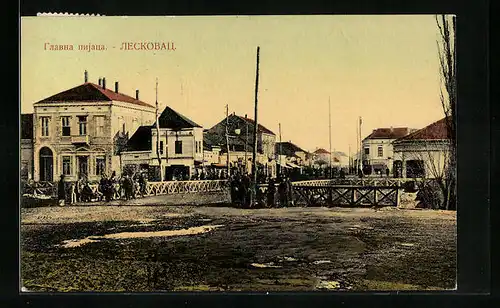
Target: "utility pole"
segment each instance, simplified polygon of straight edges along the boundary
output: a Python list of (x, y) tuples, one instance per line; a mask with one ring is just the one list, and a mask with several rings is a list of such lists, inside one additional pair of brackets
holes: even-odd
[(228, 108), (228, 104), (226, 104), (226, 135), (227, 153), (227, 169), (228, 179), (230, 175), (230, 155), (229, 136), (229, 117)]
[(282, 163), (281, 159), (282, 153), (282, 145), (281, 128), (281, 123), (279, 123), (279, 143), (280, 141), (279, 150), (279, 154), (278, 158), (279, 162), (279, 173), (277, 174), (281, 175), (282, 167)]
[(256, 79), (255, 86), (254, 119), (253, 153), (252, 164), (253, 186), (252, 195), (251, 199), (253, 203), (255, 200), (257, 189), (257, 166), (256, 162), (257, 154), (257, 144), (258, 122), (258, 96), (259, 74), (259, 60), (260, 48), (258, 45), (257, 49), (256, 64)]
[(248, 173), (248, 160), (247, 156), (248, 148), (248, 123), (247, 116), (245, 113), (245, 125), (246, 129), (245, 146), (245, 163), (244, 167), (245, 169), (245, 173)]
[(360, 115), (359, 120), (359, 140), (360, 152), (359, 167), (362, 171), (362, 161), (363, 155), (362, 150), (363, 152), (362, 139), (362, 126), (361, 128), (362, 122), (362, 118)]
[(332, 148), (331, 131), (331, 111), (330, 96), (328, 100), (329, 106), (329, 154), (330, 152), (329, 159), (329, 164), (330, 174), (330, 178), (333, 178), (332, 169)]
[(158, 78), (156, 78), (156, 88), (155, 86), (156, 94), (156, 104), (155, 102), (156, 108), (156, 125), (157, 141), (157, 145), (156, 149), (158, 162), (160, 171), (160, 181), (164, 181), (163, 173), (160, 143), (160, 131), (159, 114), (158, 93)]

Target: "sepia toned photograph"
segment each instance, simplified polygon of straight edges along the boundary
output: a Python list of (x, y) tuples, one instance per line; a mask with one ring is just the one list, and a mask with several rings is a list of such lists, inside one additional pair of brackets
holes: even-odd
[(20, 233), (19, 288), (21, 292), (303, 292), (308, 291), (351, 292), (457, 290), (456, 147), (456, 17), (452, 15), (330, 15), (114, 17), (44, 14), (20, 19), (20, 167)]

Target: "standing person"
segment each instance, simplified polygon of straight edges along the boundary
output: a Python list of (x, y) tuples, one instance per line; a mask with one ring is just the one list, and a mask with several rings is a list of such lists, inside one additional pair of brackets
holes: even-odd
[(102, 174), (101, 177), (98, 188), (98, 193), (100, 201), (104, 199), (106, 195), (106, 191), (107, 181), (105, 174)]
[(64, 178), (65, 178), (64, 174), (61, 174), (60, 179), (58, 183), (58, 205), (60, 206), (64, 206), (65, 202), (66, 194), (65, 187), (65, 183)]
[(271, 177), (268, 183), (267, 198), (267, 205), (269, 208), (273, 208), (275, 205), (275, 192), (276, 194), (275, 180), (272, 178)]
[(231, 204), (235, 204), (237, 203), (238, 185), (236, 178), (234, 176), (229, 179), (230, 185), (231, 203)]
[(125, 198), (125, 200), (130, 200), (131, 196), (131, 188), (129, 176), (128, 174), (125, 174), (123, 178), (122, 179), (122, 188), (124, 192)]
[(245, 174), (243, 177), (242, 182), (242, 203), (246, 209), (250, 207), (250, 197), (251, 199), (250, 192), (251, 194), (250, 187), (251, 181), (249, 176), (247, 175), (249, 174)]
[(287, 195), (287, 207), (288, 205), (292, 206), (294, 205), (293, 196), (293, 186), (291, 182), (289, 177), (286, 177), (286, 181)]
[(146, 177), (144, 173), (141, 173), (139, 179), (140, 191), (141, 197), (144, 197), (146, 192)]
[(286, 184), (283, 177), (280, 177), (280, 181), (278, 186), (279, 202), (279, 206), (281, 207), (285, 207), (286, 205)]
[(77, 196), (76, 192), (77, 182), (71, 182), (70, 187), (70, 204), (75, 204), (77, 201)]
[(389, 170), (390, 169), (386, 168), (386, 176), (389, 177)]

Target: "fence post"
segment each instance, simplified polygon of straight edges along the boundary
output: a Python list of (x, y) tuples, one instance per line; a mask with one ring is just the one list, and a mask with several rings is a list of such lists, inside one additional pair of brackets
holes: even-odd
[(378, 190), (376, 186), (373, 187), (374, 191), (374, 205), (377, 206), (378, 204)]

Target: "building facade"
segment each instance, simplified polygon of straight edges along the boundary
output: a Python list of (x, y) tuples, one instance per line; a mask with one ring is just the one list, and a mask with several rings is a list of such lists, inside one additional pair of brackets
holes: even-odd
[[(159, 152), (164, 176), (163, 180), (171, 180), (191, 178), (194, 175), (202, 168), (204, 159), (203, 138), (203, 128), (199, 125), (167, 106), (159, 117), (159, 121), (150, 126), (141, 126), (128, 142), (126, 146), (126, 150), (122, 152), (121, 159), (125, 168), (133, 172), (139, 169), (148, 170), (159, 168), (160, 164), (157, 151), (157, 143), (159, 140)], [(159, 123), (159, 139), (157, 132), (156, 124)], [(156, 177), (160, 171), (155, 171)]]
[[(229, 146), (229, 162), (230, 168), (239, 170), (243, 172), (251, 173), (253, 152), (253, 146), (255, 122), (251, 118), (239, 116), (233, 113), (206, 131), (204, 138), (204, 142), (211, 147), (215, 146), (220, 148), (220, 164), (227, 166), (227, 162), (228, 144)], [(262, 125), (258, 123), (257, 128), (257, 149), (256, 162), (259, 173), (268, 176), (276, 177), (276, 155), (275, 150), (276, 136), (273, 132)], [(226, 139), (226, 126), (228, 136)]]
[(34, 103), (33, 126), (33, 175), (35, 181), (56, 181), (61, 174), (65, 174), (67, 180), (77, 180), (80, 176), (91, 181), (98, 180), (102, 174), (109, 174), (114, 171), (119, 175), (121, 168), (120, 153), (123, 149), (128, 139), (140, 125), (151, 124), (154, 120), (155, 108), (139, 99), (137, 90), (135, 98), (120, 93), (116, 81), (114, 91), (107, 88), (105, 78), (99, 80), (99, 84), (87, 83), (87, 74), (85, 74), (85, 83), (42, 100)]
[(393, 174), (394, 160), (393, 141), (397, 139), (405, 136), (417, 130), (404, 127), (396, 128), (390, 128), (381, 128), (375, 129), (372, 133), (362, 140), (362, 166), (364, 174), (371, 175), (385, 175), (388, 169), (389, 174)]
[(33, 179), (34, 168), (33, 163), (34, 159), (33, 146), (33, 114), (21, 114), (21, 119), (20, 154), (20, 178), (23, 180)]
[(446, 117), (424, 128), (406, 136), (393, 141), (395, 165), (395, 173), (398, 177), (407, 178), (438, 178), (443, 176), (449, 161), (451, 147), (449, 133), (446, 123)]

